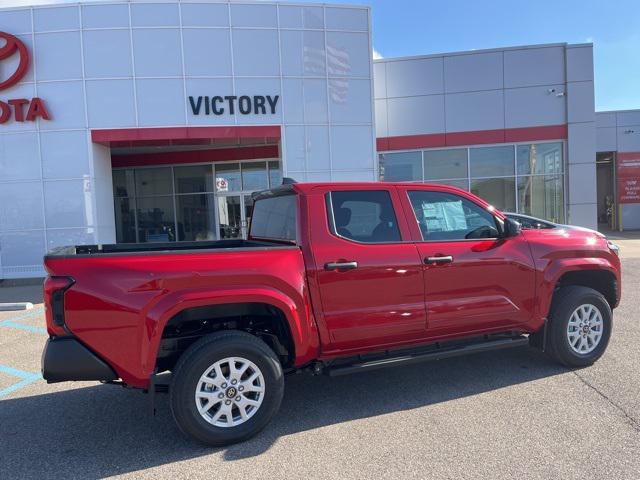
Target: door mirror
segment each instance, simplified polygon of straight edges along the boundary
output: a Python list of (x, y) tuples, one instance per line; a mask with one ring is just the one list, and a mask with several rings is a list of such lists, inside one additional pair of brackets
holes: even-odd
[(521, 225), (516, 221), (512, 219), (507, 217), (504, 222), (504, 237), (507, 238), (516, 236), (521, 233)]

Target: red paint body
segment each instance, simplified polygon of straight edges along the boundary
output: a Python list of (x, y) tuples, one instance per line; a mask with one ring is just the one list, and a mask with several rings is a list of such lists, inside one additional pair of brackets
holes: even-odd
[[(76, 281), (64, 294), (66, 326), (83, 343), (109, 363), (126, 384), (145, 388), (154, 369), (162, 332), (169, 319), (186, 308), (225, 303), (259, 302), (273, 305), (285, 313), (295, 345), (295, 367), (314, 361), (476, 334), (514, 330), (533, 333), (543, 326), (558, 279), (568, 271), (588, 269), (606, 270), (614, 275), (620, 293), (620, 261), (608, 248), (606, 239), (595, 232), (563, 229), (529, 230), (510, 238), (423, 242), (407, 196), (407, 190), (437, 190), (463, 196), (503, 219), (502, 214), (493, 210), (482, 200), (465, 191), (442, 185), (363, 183), (296, 184), (292, 188), (298, 196), (298, 246), (261, 250), (175, 251), (139, 254), (100, 254), (66, 257), (46, 256), (45, 266), (51, 276), (70, 276)], [(403, 241), (384, 244), (360, 244), (334, 235), (328, 226), (325, 193), (338, 190), (389, 190)], [(358, 268), (346, 271), (324, 270), (326, 262), (358, 261)], [(455, 259), (451, 264), (424, 265), (425, 256), (450, 255)], [(66, 334), (47, 314), (48, 332), (53, 336)]]

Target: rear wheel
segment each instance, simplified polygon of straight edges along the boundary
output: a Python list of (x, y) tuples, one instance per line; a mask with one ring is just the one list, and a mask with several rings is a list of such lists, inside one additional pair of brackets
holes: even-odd
[(612, 312), (608, 303), (602, 294), (588, 287), (576, 286), (569, 286), (561, 289), (554, 300), (549, 320), (549, 326), (547, 344), (549, 354), (559, 362), (569, 367), (581, 367), (591, 365), (602, 356), (607, 347), (612, 329)]
[(264, 428), (279, 408), (283, 395), (284, 383), (282, 369), (277, 357), (271, 349), (258, 338), (243, 332), (228, 331), (210, 335), (198, 341), (183, 354), (174, 371), (171, 389), (171, 408), (175, 421), (183, 432), (201, 442), (213, 446), (220, 446), (246, 440)]

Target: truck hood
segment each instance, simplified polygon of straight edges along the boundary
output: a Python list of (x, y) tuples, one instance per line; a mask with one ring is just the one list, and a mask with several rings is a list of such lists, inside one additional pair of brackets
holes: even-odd
[(537, 259), (546, 258), (592, 258), (596, 257), (607, 258), (614, 263), (617, 263), (617, 256), (611, 249), (605, 236), (599, 232), (587, 228), (558, 226), (558, 228), (548, 229), (539, 229), (523, 230), (522, 234), (531, 246), (533, 256)]

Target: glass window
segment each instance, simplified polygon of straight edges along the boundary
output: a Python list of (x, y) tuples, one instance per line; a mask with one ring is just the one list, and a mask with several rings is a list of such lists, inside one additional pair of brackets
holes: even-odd
[(215, 227), (215, 202), (213, 194), (195, 194), (191, 195), (180, 195), (176, 197), (178, 241), (193, 241), (216, 240)]
[(465, 178), (468, 176), (467, 153), (467, 148), (461, 149), (435, 150), (424, 151), (424, 162), (425, 180), (453, 179), (460, 178)]
[(162, 195), (170, 195), (173, 193), (171, 176), (172, 176), (170, 167), (165, 167), (161, 168), (144, 168), (135, 170), (136, 190), (136, 196)]
[(519, 213), (521, 213), (548, 220), (557, 223), (564, 223), (563, 177), (560, 175), (553, 175), (549, 176), (527, 176), (518, 178), (518, 191)]
[(243, 190), (256, 191), (267, 189), (269, 188), (266, 162), (253, 162), (251, 163), (246, 163), (242, 164), (242, 178)]
[(282, 172), (280, 168), (280, 162), (269, 162), (269, 179), (270, 189), (282, 185)]
[(176, 240), (175, 229), (175, 219), (173, 205), (173, 196), (166, 197), (150, 197), (137, 199), (138, 233), (138, 242), (168, 242)]
[(295, 241), (297, 236), (297, 204), (295, 195), (283, 195), (270, 198), (265, 198), (255, 202), (250, 227), (250, 236), (254, 238), (266, 238), (282, 240), (290, 240)]
[(115, 213), (116, 241), (119, 243), (132, 243), (136, 242), (135, 220), (134, 210), (135, 208), (135, 199), (131, 198), (115, 198)]
[(174, 167), (174, 173), (175, 189), (176, 193), (190, 193), (213, 192), (213, 173), (211, 165), (199, 165), (197, 166)]
[(379, 155), (380, 181), (423, 181), (422, 162), (422, 152), (416, 151), (414, 152), (393, 153), (383, 154)]
[(427, 241), (438, 241), (489, 238), (495, 238), (499, 235), (496, 225), (496, 219), (491, 213), (478, 205), (460, 196), (443, 192), (427, 191), (411, 191), (409, 196), (423, 239)]
[(129, 169), (120, 169), (118, 170), (113, 170), (113, 189), (115, 197), (119, 197), (134, 196), (135, 192), (134, 171)]
[(254, 201), (251, 195), (244, 195), (244, 199), (245, 221), (244, 219), (243, 229), (247, 229), (248, 226), (250, 226), (253, 212)]
[(216, 192), (241, 191), (241, 185), (240, 166), (236, 163), (232, 163), (230, 164), (219, 164), (215, 166), (216, 182)]
[(455, 187), (460, 188), (464, 190), (469, 191), (469, 183), (467, 179), (461, 179), (459, 180), (436, 180), (431, 183), (434, 183), (441, 184)]
[(401, 241), (401, 238), (396, 217), (389, 193), (385, 191), (336, 191), (331, 193), (332, 217), (330, 221), (333, 232), (343, 237), (365, 243), (396, 242)]
[(469, 154), (471, 174), (471, 178), (506, 176), (514, 175), (514, 148), (512, 144), (507, 146), (500, 146), (471, 148)]
[(471, 192), (480, 197), (499, 210), (508, 211), (515, 211), (515, 178), (511, 178), (495, 178), (476, 180), (471, 180)]
[(563, 170), (563, 162), (562, 157), (563, 146), (562, 142), (556, 142), (552, 143), (545, 143), (525, 145), (517, 145), (517, 167), (518, 175), (541, 174), (550, 174), (561, 173)]

